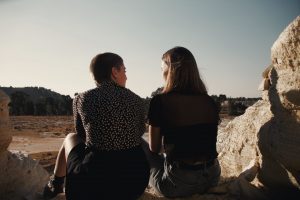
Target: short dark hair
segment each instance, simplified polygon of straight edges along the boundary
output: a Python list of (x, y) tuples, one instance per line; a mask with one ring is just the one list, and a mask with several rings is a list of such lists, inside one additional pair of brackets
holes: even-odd
[(101, 82), (111, 80), (111, 76), (112, 68), (115, 67), (119, 69), (123, 64), (123, 59), (118, 55), (113, 53), (107, 52), (105, 53), (99, 54), (95, 56), (92, 60), (90, 64), (90, 71), (92, 72), (94, 79), (95, 80), (97, 84), (101, 84)]

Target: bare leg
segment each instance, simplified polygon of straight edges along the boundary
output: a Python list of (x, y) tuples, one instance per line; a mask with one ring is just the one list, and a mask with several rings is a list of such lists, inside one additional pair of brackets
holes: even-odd
[(64, 142), (60, 149), (58, 153), (58, 154), (55, 165), (54, 171), (54, 175), (58, 177), (62, 177), (66, 176), (66, 162), (65, 151)]
[(75, 133), (69, 133), (64, 140), (64, 141), (58, 153), (54, 170), (54, 175), (58, 177), (62, 177), (66, 176), (66, 164), (67, 158), (71, 150), (78, 144), (83, 142), (83, 140)]
[(84, 142), (83, 141), (76, 133), (69, 133), (64, 140), (64, 141), (59, 151), (56, 161), (54, 172), (54, 176), (50, 177), (50, 179), (46, 186), (45, 185), (43, 195), (44, 199), (50, 199), (54, 197), (58, 194), (63, 192), (64, 182), (64, 181), (66, 174), (66, 164), (68, 156), (70, 152), (74, 147), (80, 143)]

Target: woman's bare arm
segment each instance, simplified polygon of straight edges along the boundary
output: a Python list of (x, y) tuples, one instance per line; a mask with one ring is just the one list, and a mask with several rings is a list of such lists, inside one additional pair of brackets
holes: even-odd
[(160, 153), (162, 145), (162, 137), (160, 131), (160, 127), (156, 127), (149, 125), (149, 143), (150, 149), (151, 151), (156, 153)]

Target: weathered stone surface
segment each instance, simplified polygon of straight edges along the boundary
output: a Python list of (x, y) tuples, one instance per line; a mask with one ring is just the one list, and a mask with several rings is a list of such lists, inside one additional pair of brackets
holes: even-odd
[(277, 102), (274, 102), (275, 105), (283, 106), (285, 108), (293, 112), (297, 117), (298, 123), (300, 120), (300, 62), (300, 16), (298, 16), (280, 35), (273, 45), (271, 49), (271, 55), (272, 63), (276, 72), (273, 76), (273, 82), (275, 81), (276, 87), (276, 91), (271, 92), (270, 96), (272, 101), (274, 94), (275, 96), (277, 91), (281, 103)]
[(39, 199), (44, 185), (46, 184), (49, 176), (46, 170), (45, 170), (35, 161), (29, 158), (25, 155), (19, 152), (14, 153), (7, 151), (7, 147), (8, 147), (12, 139), (10, 132), (9, 123), (9, 117), (8, 106), (9, 98), (4, 92), (0, 91), (0, 199), (7, 200), (32, 200)]
[[(271, 51), (272, 63), (272, 69), (267, 73), (271, 84), (267, 91), (262, 94), (263, 100), (259, 101), (251, 107), (247, 109), (244, 115), (238, 117), (228, 124), (224, 130), (220, 130), (218, 137), (218, 145), (219, 157), (223, 172), (222, 176), (239, 176), (253, 158), (258, 168), (255, 180), (264, 188), (266, 193), (273, 198), (279, 193), (300, 195), (300, 125), (300, 16), (298, 16), (283, 32), (274, 44)], [(236, 182), (235, 190), (240, 187), (240, 192), (246, 193), (253, 189), (252, 185), (248, 185), (243, 182)]]
[(249, 165), (250, 161), (257, 157), (259, 153), (257, 146), (258, 141), (257, 134), (262, 126), (273, 116), (270, 110), (270, 105), (268, 101), (264, 100), (260, 100), (252, 106), (247, 109), (244, 115), (237, 117), (229, 123), (224, 129), (220, 129), (218, 133), (217, 149), (219, 153), (220, 163), (222, 170), (222, 174), (224, 177), (239, 176), (243, 169)]
[(27, 156), (19, 152), (11, 153), (13, 152), (5, 151), (0, 158), (0, 199), (11, 200), (31, 200), (40, 199), (42, 192), (43, 188), (47, 182), (49, 177), (48, 172), (41, 167), (38, 162), (31, 159)]
[(9, 113), (8, 108), (9, 98), (4, 92), (0, 90), (0, 156), (2, 152), (6, 151), (6, 150), (10, 143), (12, 139), (12, 137), (9, 130)]
[(278, 189), (279, 188), (290, 188), (294, 187), (300, 189), (300, 139), (300, 16), (298, 16), (281, 34), (272, 47), (271, 52), (272, 62), (273, 68), (270, 73), (271, 86), (268, 92), (268, 96), (271, 106), (271, 110), (274, 115), (261, 129), (258, 134), (259, 140), (258, 146), (261, 154), (261, 169), (258, 175), (260, 181), (270, 188)]

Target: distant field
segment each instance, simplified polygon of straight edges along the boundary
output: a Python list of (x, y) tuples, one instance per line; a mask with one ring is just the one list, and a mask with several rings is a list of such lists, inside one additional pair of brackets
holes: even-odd
[[(73, 116), (10, 116), (10, 123), (11, 131), (13, 136), (29, 135), (33, 135), (43, 137), (63, 137), (69, 133), (75, 131), (74, 126)], [(221, 114), (221, 126), (225, 125), (235, 117)]]
[(30, 131), (34, 133), (43, 134), (47, 134), (64, 135), (70, 132), (74, 132), (74, 125), (73, 116), (10, 116), (10, 124), (14, 134), (16, 134), (26, 131), (24, 132)]
[[(10, 122), (11, 132), (13, 139), (9, 147), (9, 150), (14, 151), (21, 151), (36, 160), (38, 160), (50, 173), (53, 169), (57, 153), (62, 143), (65, 136), (69, 133), (75, 131), (74, 128), (73, 116), (10, 116)], [(225, 116), (221, 116), (222, 121), (219, 127), (221, 129), (225, 127), (228, 122), (235, 117)], [(148, 133), (147, 132), (142, 136), (147, 140), (148, 138)]]

